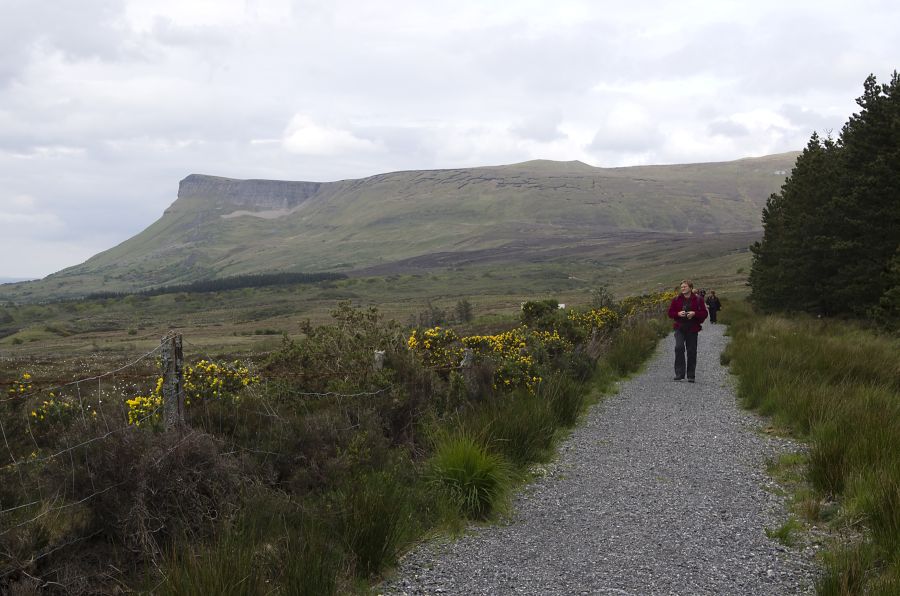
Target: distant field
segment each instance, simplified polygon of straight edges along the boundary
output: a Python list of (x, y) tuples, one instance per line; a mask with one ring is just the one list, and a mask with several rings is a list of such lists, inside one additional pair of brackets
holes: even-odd
[(37, 304), (0, 307), (0, 363), (104, 353), (113, 360), (152, 348), (169, 329), (179, 329), (194, 346), (219, 353), (249, 354), (274, 349), (280, 342), (280, 334), (297, 335), (304, 320), (324, 323), (339, 300), (352, 300), (355, 305), (376, 306), (386, 316), (404, 324), (414, 324), (426, 309), (444, 310), (452, 320), (454, 305), (463, 298), (472, 304), (476, 325), (491, 325), (499, 318), (517, 316), (521, 301), (551, 297), (569, 305), (587, 304), (592, 289), (605, 285), (619, 297), (673, 288), (683, 278), (692, 277), (698, 286), (713, 288), (726, 298), (746, 295), (745, 281), (750, 262), (749, 243), (757, 237), (756, 233), (700, 236), (630, 236), (580, 254), (577, 246), (571, 254), (531, 254), (532, 262), (498, 263), (489, 258), (484, 263), (450, 259), (441, 267), (433, 261), (428, 272), (394, 271), (337, 281), (203, 293), (184, 293)]

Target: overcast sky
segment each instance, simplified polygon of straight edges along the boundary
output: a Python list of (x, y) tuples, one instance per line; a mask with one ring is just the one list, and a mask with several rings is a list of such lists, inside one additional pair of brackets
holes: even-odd
[(717, 161), (802, 149), (813, 131), (836, 133), (855, 109), (865, 77), (872, 72), (884, 83), (900, 64), (900, 4), (894, 0), (701, 1), (499, 0), (0, 0), (0, 277), (40, 277), (77, 263), (134, 235), (155, 221), (176, 197), (178, 181), (193, 172), (241, 178), (329, 181), (398, 170), (505, 164), (537, 158), (581, 161), (598, 166)]

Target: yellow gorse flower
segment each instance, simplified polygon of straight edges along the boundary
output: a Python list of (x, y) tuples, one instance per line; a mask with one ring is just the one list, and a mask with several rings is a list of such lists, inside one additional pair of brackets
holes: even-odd
[[(445, 369), (457, 367), (461, 361), (463, 348), (472, 349), (476, 360), (491, 360), (496, 367), (493, 384), (495, 389), (509, 389), (517, 387), (524, 387), (533, 392), (541, 381), (535, 359), (562, 354), (574, 350), (574, 344), (555, 329), (550, 331), (530, 330), (524, 324), (508, 331), (492, 335), (474, 335), (460, 338), (453, 330), (437, 326), (423, 331), (414, 330), (406, 341), (408, 349), (418, 354), (426, 366)], [(585, 311), (571, 310), (567, 316), (570, 322), (586, 332), (596, 329), (608, 329), (616, 326), (625, 318), (639, 313), (656, 311), (675, 296), (676, 292), (661, 292), (626, 299), (621, 302), (618, 311), (605, 307)]]
[(32, 387), (31, 378), (32, 380), (32, 375), (25, 371), (20, 377), (20, 378), (12, 382), (8, 390), (8, 394), (11, 396), (16, 396), (31, 391)]
[[(227, 363), (216, 363), (204, 359), (191, 366), (185, 366), (184, 373), (185, 406), (190, 406), (206, 400), (225, 399), (235, 402), (240, 399), (239, 393), (241, 389), (260, 382), (259, 377), (252, 375), (247, 367), (238, 361)], [(164, 379), (159, 377), (151, 394), (147, 396), (138, 396), (125, 402), (128, 407), (128, 423), (139, 426), (148, 422), (155, 425), (161, 420), (160, 407), (163, 402), (163, 389)]]

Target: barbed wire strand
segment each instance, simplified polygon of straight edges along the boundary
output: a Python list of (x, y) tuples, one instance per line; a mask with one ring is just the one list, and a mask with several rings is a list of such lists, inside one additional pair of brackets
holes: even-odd
[(48, 392), (60, 390), (70, 386), (95, 380), (111, 375), (134, 366), (162, 349), (163, 345), (162, 341), (157, 347), (141, 356), (135, 360), (116, 369), (94, 376), (85, 378), (55, 386), (48, 387), (13, 396), (8, 398), (0, 399), (0, 403), (4, 403), (12, 401), (26, 398)]
[(103, 420), (108, 432), (109, 428), (109, 423), (103, 408), (102, 407), (102, 378), (98, 378), (98, 383), (97, 397), (98, 403), (98, 410), (100, 411), (100, 415)]
[(129, 480), (124, 480), (99, 491), (97, 491), (75, 502), (50, 508), (30, 519), (24, 521), (14, 526), (7, 528), (0, 533), (1, 537), (16, 529), (34, 522), (52, 513), (73, 507), (88, 501), (115, 488), (126, 484)]
[[(57, 456), (62, 453), (72, 452), (79, 447), (89, 443), (98, 439), (99, 437), (66, 449), (59, 453), (52, 456), (48, 456), (45, 460)], [(25, 505), (21, 505), (6, 509), (0, 510), (0, 514), (4, 514), (17, 509), (43, 502), (46, 499), (42, 499)], [(148, 419), (154, 415), (163, 407), (161, 405), (137, 422), (142, 422)], [(129, 425), (126, 426), (106, 434), (103, 438), (105, 438), (114, 433), (128, 427)], [(28, 463), (39, 460), (28, 460), (23, 463)], [(107, 488), (99, 492), (103, 492), (110, 489)], [(6, 532), (0, 533), (1, 537)], [(99, 493), (95, 491), (94, 496)], [(95, 488), (92, 483), (92, 488)], [(0, 425), (2, 425), (1, 421)], [(73, 466), (74, 468), (74, 461)]]
[(0, 510), (0, 514), (3, 514), (34, 505), (43, 502), (43, 499), (32, 501), (33, 502), (20, 505), (6, 509)]
[(336, 392), (286, 392), (286, 395), (294, 397), (319, 397), (321, 398), (328, 397), (349, 398), (365, 396), (372, 396), (377, 395), (394, 388), (394, 385), (389, 385), (375, 391), (347, 394)]
[[(12, 465), (16, 465), (16, 460), (8, 440), (2, 420), (2, 416), (0, 416), (0, 434), (2, 434), (3, 439), (8, 452), (11, 458)], [(25, 484), (24, 477), (20, 468), (16, 467), (16, 470), (19, 478), (23, 493), (27, 491), (26, 485)]]
[[(61, 549), (71, 545), (94, 537), (102, 533), (104, 531), (101, 529), (89, 535), (77, 538), (46, 551), (40, 555), (29, 560), (27, 564), (32, 565), (41, 559), (52, 554)], [(10, 574), (20, 570), (21, 566), (14, 566), (0, 572), (0, 579)], [(56, 584), (56, 582), (45, 582), (44, 585), (47, 585), (51, 583)]]
[[(25, 464), (36, 463), (50, 460), (74, 450), (97, 441), (105, 439), (112, 435), (127, 429), (133, 424), (126, 424), (124, 426), (110, 430), (102, 435), (98, 436), (44, 457), (16, 461), (13, 455), (13, 465), (19, 466)], [(138, 424), (145, 421), (157, 413), (162, 408), (162, 404), (145, 416), (137, 421)]]

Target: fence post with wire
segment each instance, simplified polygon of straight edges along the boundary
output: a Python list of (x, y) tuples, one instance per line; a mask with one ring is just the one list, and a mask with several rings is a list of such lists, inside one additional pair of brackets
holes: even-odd
[(163, 384), (162, 388), (163, 402), (164, 425), (166, 430), (183, 427), (184, 423), (185, 397), (184, 378), (183, 374), (184, 364), (182, 345), (182, 335), (172, 332), (162, 339), (161, 355), (163, 372)]

